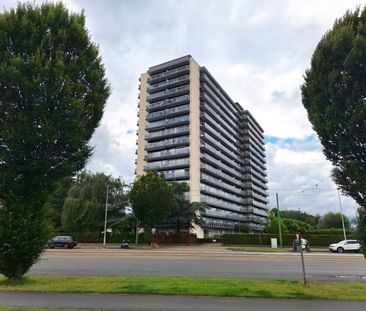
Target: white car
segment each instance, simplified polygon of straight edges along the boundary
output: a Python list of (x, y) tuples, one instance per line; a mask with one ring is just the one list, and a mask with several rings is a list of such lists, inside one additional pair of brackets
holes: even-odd
[(343, 240), (338, 243), (329, 245), (329, 249), (331, 252), (335, 252), (342, 253), (346, 251), (360, 252), (361, 248), (361, 247), (360, 243), (356, 240)]

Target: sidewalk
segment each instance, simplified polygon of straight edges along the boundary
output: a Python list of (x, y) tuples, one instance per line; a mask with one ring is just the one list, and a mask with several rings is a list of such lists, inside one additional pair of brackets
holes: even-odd
[(74, 308), (107, 310), (160, 310), (183, 311), (234, 311), (238, 310), (253, 311), (270, 310), (277, 311), (299, 311), (312, 310), (323, 311), (327, 310), (338, 311), (362, 311), (366, 310), (366, 302), (355, 302), (312, 300), (278, 299), (268, 299), (204, 297), (172, 296), (146, 295), (89, 294), (36, 293), (10, 293), (2, 292), (0, 295), (0, 307), (41, 308)]
[[(243, 245), (226, 245), (222, 246), (220, 243), (214, 244), (213, 243), (207, 244), (184, 245), (180, 244), (159, 244), (158, 247), (153, 247), (146, 244), (140, 244), (136, 246), (134, 243), (130, 243), (130, 249), (141, 250), (153, 250), (160, 249), (183, 250), (212, 250), (226, 252), (232, 252), (226, 249), (228, 248), (235, 247), (256, 247), (260, 248), (259, 246)], [(79, 249), (120, 249), (121, 243), (107, 243), (104, 247), (102, 243), (79, 243), (77, 247)], [(323, 252), (329, 252), (328, 247), (312, 247), (310, 251), (314, 253)], [(288, 247), (284, 248), (284, 252), (291, 252), (292, 248)], [(267, 245), (262, 247), (268, 247)]]

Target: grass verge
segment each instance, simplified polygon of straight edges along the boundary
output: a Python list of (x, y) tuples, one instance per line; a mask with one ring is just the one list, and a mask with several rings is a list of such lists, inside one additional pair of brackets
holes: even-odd
[(133, 277), (65, 277), (31, 276), (17, 282), (9, 282), (4, 277), (0, 277), (0, 291), (15, 292), (45, 292), (80, 293), (97, 293), (130, 294), (180, 295), (195, 296), (238, 297), (271, 298), (284, 298), (309, 299), (366, 301), (366, 284), (360, 283), (313, 282), (306, 286), (297, 281), (273, 280), (213, 279), (183, 278), (155, 278)]
[(289, 252), (290, 250), (286, 248), (279, 248), (261, 247), (230, 247), (225, 249), (228, 249), (226, 250), (237, 251), (256, 252)]

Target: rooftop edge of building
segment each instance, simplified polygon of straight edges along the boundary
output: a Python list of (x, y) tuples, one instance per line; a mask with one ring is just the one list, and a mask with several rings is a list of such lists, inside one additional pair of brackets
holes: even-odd
[(171, 67), (182, 63), (189, 62), (190, 58), (192, 58), (192, 56), (188, 54), (188, 55), (183, 56), (166, 62), (150, 67), (149, 68), (147, 72), (147, 73), (151, 74), (158, 73), (161, 71)]

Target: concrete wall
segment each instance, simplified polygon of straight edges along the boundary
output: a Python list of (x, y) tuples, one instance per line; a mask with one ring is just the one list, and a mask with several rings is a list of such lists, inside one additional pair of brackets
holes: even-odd
[(137, 158), (136, 175), (141, 176), (145, 174), (144, 167), (147, 163), (144, 159), (145, 153), (144, 147), (146, 142), (144, 138), (147, 134), (145, 128), (148, 122), (146, 120), (147, 110), (146, 112), (147, 102), (146, 98), (147, 96), (147, 85), (148, 87), (147, 81), (148, 75), (147, 73), (143, 73), (140, 78), (140, 98), (139, 103), (138, 134)]
[[(192, 58), (190, 58), (190, 129), (189, 139), (190, 141), (190, 192), (189, 194), (190, 198), (190, 202), (200, 202), (200, 68), (196, 61)], [(198, 238), (203, 238), (204, 236), (202, 228), (196, 227), (191, 230), (191, 232), (196, 234)]]

